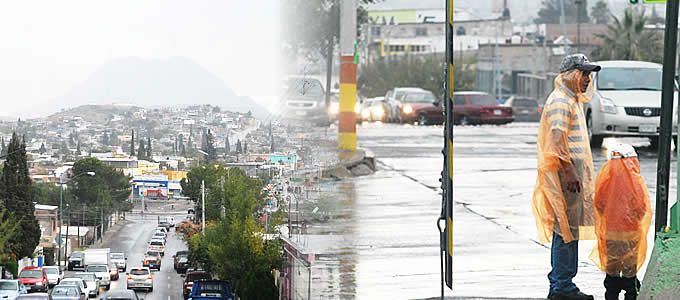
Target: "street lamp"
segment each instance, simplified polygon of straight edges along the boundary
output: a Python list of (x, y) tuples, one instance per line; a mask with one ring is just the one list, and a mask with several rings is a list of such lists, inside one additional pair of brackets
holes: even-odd
[[(96, 174), (95, 172), (89, 171), (90, 172), (85, 172), (75, 175), (65, 182), (61, 180), (61, 176), (60, 179), (60, 203), (59, 208), (60, 212), (59, 215), (60, 221), (59, 219), (60, 227), (60, 240), (61, 238), (61, 227), (63, 224), (63, 196), (64, 184), (65, 184), (78, 177), (85, 175), (91, 176), (95, 176)], [(58, 255), (58, 265), (61, 270), (61, 250), (59, 250)], [(64, 256), (65, 258), (67, 254), (66, 252), (67, 250), (65, 246), (64, 252)], [(66, 239), (68, 239), (68, 236), (66, 236)]]

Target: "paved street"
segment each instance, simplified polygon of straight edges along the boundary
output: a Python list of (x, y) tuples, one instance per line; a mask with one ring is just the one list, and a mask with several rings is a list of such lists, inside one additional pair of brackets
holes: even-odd
[[(452, 292), (447, 290), (446, 295), (460, 297), (491, 297), (544, 298), (548, 291), (547, 275), (550, 265), (549, 246), (537, 243), (534, 221), (531, 211), (531, 200), (536, 174), (536, 142), (537, 124), (517, 123), (504, 126), (484, 126), (456, 127), (455, 132), (455, 192), (456, 208), (454, 224), (454, 287)], [(355, 280), (357, 298), (363, 299), (405, 299), (435, 297), (439, 295), (439, 270), (438, 235), (435, 223), (440, 211), (441, 198), (438, 180), (442, 165), (442, 126), (424, 127), (388, 124), (365, 124), (358, 129), (359, 145), (376, 153), (379, 170), (373, 175), (354, 179), (353, 238), (357, 249)], [(602, 281), (604, 276), (588, 258), (593, 245), (592, 241), (581, 241), (579, 272), (576, 281), (583, 291), (603, 297)], [(652, 202), (654, 198), (656, 176), (656, 153), (646, 148), (647, 140), (627, 138), (626, 142), (639, 146), (641, 167), (650, 189)], [(594, 151), (596, 169), (606, 160), (602, 151)], [(671, 190), (671, 199), (675, 199), (675, 190)]]
[[(166, 202), (149, 202), (148, 207), (150, 211), (143, 216), (137, 213), (128, 214), (125, 222), (119, 230), (106, 237), (102, 247), (111, 249), (111, 252), (124, 252), (128, 258), (128, 272), (131, 267), (140, 266), (149, 241), (157, 225), (157, 217), (159, 212), (164, 216), (174, 216), (177, 221), (183, 220), (186, 215), (185, 205), (175, 205), (174, 210)], [(186, 249), (186, 245), (176, 233), (172, 227), (167, 238), (166, 252), (163, 258), (160, 272), (154, 272), (154, 291), (150, 293), (141, 290), (137, 291), (138, 296), (148, 300), (161, 300), (182, 299), (182, 286), (183, 278), (174, 271), (172, 255), (177, 251)], [(120, 273), (120, 280), (112, 282), (111, 289), (126, 289), (126, 277), (125, 273)], [(102, 288), (100, 296), (106, 294)]]

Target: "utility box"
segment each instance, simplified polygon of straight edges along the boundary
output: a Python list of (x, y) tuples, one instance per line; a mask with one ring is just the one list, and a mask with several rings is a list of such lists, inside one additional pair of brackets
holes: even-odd
[(657, 233), (654, 247), (652, 255), (646, 271), (638, 299), (645, 300), (669, 300), (680, 299), (680, 268), (680, 234), (676, 233)]

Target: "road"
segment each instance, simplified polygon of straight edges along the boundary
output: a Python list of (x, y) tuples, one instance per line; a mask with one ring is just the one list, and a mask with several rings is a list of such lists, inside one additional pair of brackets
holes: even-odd
[[(549, 245), (538, 244), (531, 208), (531, 201), (536, 175), (536, 135), (539, 127), (534, 123), (517, 123), (504, 126), (479, 126), (459, 127), (455, 129), (455, 156), (454, 193), (456, 202), (454, 224), (454, 289), (446, 292), (446, 296), (469, 297), (544, 298), (548, 292), (547, 274), (550, 267)], [(378, 171), (373, 175), (354, 179), (352, 215), (349, 228), (354, 249), (358, 249), (354, 259), (356, 263), (355, 270), (344, 275), (353, 276), (354, 295), (361, 299), (407, 299), (435, 297), (439, 295), (439, 242), (435, 222), (440, 213), (441, 197), (438, 180), (442, 166), (442, 126), (425, 127), (390, 124), (365, 124), (357, 129), (359, 145), (374, 152), (377, 159)], [(580, 241), (579, 273), (575, 280), (582, 290), (602, 299), (604, 292), (602, 283), (604, 276), (588, 258), (594, 243), (590, 241)], [(623, 139), (638, 147), (642, 172), (648, 183), (652, 201), (655, 196), (656, 170), (656, 152), (645, 147), (648, 143), (643, 139)], [(596, 170), (607, 160), (602, 150), (594, 150), (594, 158)], [(675, 199), (675, 185), (672, 184), (670, 199)], [(675, 183), (675, 170), (673, 166), (671, 182)]]
[[(111, 232), (102, 243), (102, 248), (110, 248), (112, 252), (124, 252), (128, 258), (127, 265), (128, 269), (142, 265), (142, 259), (152, 235), (157, 225), (158, 212), (162, 216), (174, 216), (178, 223), (186, 217), (186, 203), (176, 204), (173, 210), (165, 201), (149, 201), (148, 208), (151, 211), (143, 216), (137, 213), (127, 214), (126, 220), (116, 232)], [(176, 252), (187, 248), (185, 244), (171, 227), (167, 240), (165, 257), (163, 257), (161, 271), (153, 273), (154, 285), (154, 291), (150, 293), (140, 290), (136, 292), (138, 296), (147, 300), (165, 300), (182, 299), (182, 288), (183, 278), (174, 271), (172, 255)], [(126, 277), (125, 273), (120, 273), (120, 279), (111, 283), (111, 290), (126, 289)], [(106, 293), (102, 288), (100, 297)], [(66, 276), (73, 272), (66, 272)]]

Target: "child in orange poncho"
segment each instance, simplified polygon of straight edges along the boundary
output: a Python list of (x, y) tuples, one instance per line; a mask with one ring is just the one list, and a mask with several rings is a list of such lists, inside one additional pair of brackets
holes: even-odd
[(591, 257), (606, 274), (604, 284), (606, 289), (605, 300), (618, 299), (620, 291), (626, 291), (625, 300), (636, 299), (640, 287), (640, 283), (636, 276), (646, 257), (647, 242), (646, 237), (651, 221), (651, 211), (647, 189), (644, 179), (640, 174), (640, 168), (636, 153), (633, 147), (629, 145), (619, 144), (610, 149), (610, 160), (601, 168), (596, 182), (594, 203), (595, 211), (595, 229), (597, 237), (597, 245), (593, 252)]

